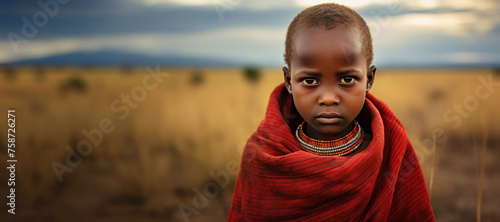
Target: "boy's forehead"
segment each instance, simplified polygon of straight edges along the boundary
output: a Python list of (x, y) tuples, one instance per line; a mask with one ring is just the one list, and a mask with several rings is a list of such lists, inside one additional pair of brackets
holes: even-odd
[(330, 30), (320, 27), (308, 27), (300, 29), (296, 34), (294, 40), (294, 55), (307, 56), (311, 54), (320, 53), (326, 50), (331, 50), (342, 53), (346, 57), (360, 56), (362, 52), (362, 43), (361, 34), (358, 28), (346, 26), (340, 25)]

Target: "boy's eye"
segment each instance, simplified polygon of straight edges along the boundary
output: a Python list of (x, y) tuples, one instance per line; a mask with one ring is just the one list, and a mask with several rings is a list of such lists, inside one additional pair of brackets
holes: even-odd
[(301, 82), (307, 85), (313, 85), (318, 84), (318, 81), (314, 78), (305, 78), (301, 80)]
[(346, 77), (342, 77), (341, 82), (342, 84), (346, 84), (353, 83), (355, 80), (355, 78), (350, 76), (344, 76)]

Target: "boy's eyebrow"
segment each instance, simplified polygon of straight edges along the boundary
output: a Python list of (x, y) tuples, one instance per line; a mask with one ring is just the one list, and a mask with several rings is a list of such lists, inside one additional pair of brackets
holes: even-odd
[(355, 69), (350, 69), (348, 70), (337, 72), (337, 75), (341, 75), (341, 76), (350, 74), (351, 73), (359, 73), (362, 71)]
[[(362, 71), (355, 69), (347, 69), (349, 70), (341, 71), (337, 72), (336, 75), (342, 76), (347, 75), (351, 73), (359, 73)], [(316, 76), (321, 76), (321, 73), (308, 71), (301, 71), (297, 73), (297, 75), (301, 75)]]
[(301, 71), (297, 73), (297, 75), (301, 75), (316, 76), (321, 76), (321, 73), (314, 72), (308, 71)]

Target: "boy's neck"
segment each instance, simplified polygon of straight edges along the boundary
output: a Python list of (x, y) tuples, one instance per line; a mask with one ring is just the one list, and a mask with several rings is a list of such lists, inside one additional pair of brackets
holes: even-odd
[(312, 127), (308, 124), (305, 124), (305, 126), (304, 133), (311, 138), (318, 140), (326, 140), (324, 141), (334, 140), (342, 137), (346, 135), (354, 129), (354, 121), (352, 121), (345, 129), (338, 134), (331, 135), (323, 134), (322, 134), (318, 132)]

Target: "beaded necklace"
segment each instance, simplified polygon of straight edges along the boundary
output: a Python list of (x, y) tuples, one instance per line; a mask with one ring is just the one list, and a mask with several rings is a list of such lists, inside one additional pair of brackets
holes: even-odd
[(296, 131), (296, 137), (301, 145), (302, 149), (305, 151), (319, 155), (326, 156), (331, 156), (335, 155), (339, 156), (343, 156), (353, 152), (360, 146), (363, 140), (364, 134), (363, 130), (357, 121), (355, 121), (355, 126), (353, 130), (346, 135), (340, 138), (333, 140), (317, 140), (309, 137), (304, 133), (303, 129), (305, 121), (299, 125)]

